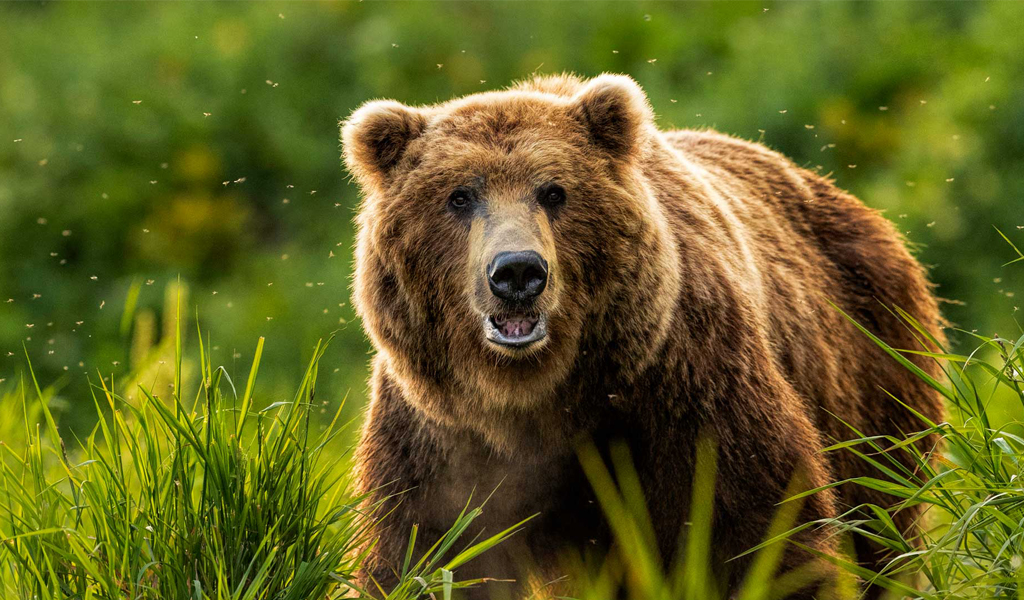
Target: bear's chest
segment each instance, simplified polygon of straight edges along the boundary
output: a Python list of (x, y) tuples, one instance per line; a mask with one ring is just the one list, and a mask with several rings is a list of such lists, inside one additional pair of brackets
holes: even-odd
[(440, 522), (453, 522), (460, 510), (466, 506), (475, 507), (484, 502), (480, 524), (486, 532), (495, 533), (528, 518), (533, 518), (525, 529), (525, 536), (531, 539), (531, 548), (549, 548), (552, 553), (564, 546), (566, 539), (573, 539), (585, 544), (603, 545), (606, 539), (600, 509), (574, 450), (568, 449), (555, 453), (537, 449), (527, 449), (511, 454), (498, 454), (481, 445), (464, 443), (449, 451), (442, 467), (423, 492), (436, 501), (427, 503), (443, 514), (435, 514)]

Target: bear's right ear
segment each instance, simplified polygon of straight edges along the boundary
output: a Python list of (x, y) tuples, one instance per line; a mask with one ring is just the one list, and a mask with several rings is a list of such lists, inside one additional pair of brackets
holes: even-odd
[(616, 159), (628, 158), (642, 145), (646, 134), (645, 129), (654, 119), (653, 113), (642, 89), (633, 79), (624, 75), (604, 74), (590, 80), (572, 99), (571, 114), (584, 125), (592, 142)]
[(390, 172), (398, 163), (411, 141), (421, 135), (426, 128), (427, 119), (420, 111), (392, 100), (381, 100), (366, 102), (342, 124), (341, 138), (346, 166), (362, 185), (381, 185), (387, 182)]

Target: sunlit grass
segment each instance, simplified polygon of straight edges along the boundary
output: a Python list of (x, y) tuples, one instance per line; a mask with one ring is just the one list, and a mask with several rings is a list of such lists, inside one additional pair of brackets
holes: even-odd
[(420, 558), (409, 555), (396, 588), (359, 590), (356, 575), (373, 542), (370, 526), (384, 516), (353, 493), (349, 462), (338, 446), (340, 404), (329, 424), (316, 434), (317, 374), (327, 343), (318, 344), (293, 398), (255, 410), (252, 402), (264, 340), (258, 342), (255, 360), (241, 394), (225, 369), (212, 367), (202, 340), (198, 351), (202, 377), (197, 395), (188, 402), (182, 398), (180, 333), (176, 345), (173, 390), (163, 397), (140, 385), (133, 402), (101, 379), (92, 389), (98, 423), (86, 438), (69, 442), (63, 439), (48, 405), (53, 393), (40, 387), (27, 360), (26, 376), (15, 391), (0, 398), (2, 470), (0, 477), (0, 594), (3, 598), (64, 599), (325, 599), (360, 595), (400, 599), (435, 593), (449, 597), (452, 590), (479, 582), (456, 580), (454, 570), (516, 531), (513, 527), (475, 545), (461, 539), (482, 509), (465, 509), (447, 534)]
[[(836, 521), (841, 530), (868, 536), (889, 550), (892, 558), (882, 573), (863, 575), (891, 589), (907, 592), (895, 583), (909, 575), (918, 575), (921, 582), (918, 598), (1017, 598), (1024, 576), (1024, 485), (1021, 480), (1024, 454), (1024, 440), (1018, 434), (1024, 413), (1024, 334), (1012, 341), (963, 331), (980, 343), (970, 355), (951, 354), (932, 338), (927, 340), (941, 349), (939, 353), (890, 348), (879, 340), (875, 341), (895, 357), (921, 353), (941, 362), (947, 382), (931, 381), (949, 401), (949, 421), (937, 424), (918, 414), (923, 430), (910, 436), (859, 437), (826, 449), (831, 452), (852, 452), (875, 465), (885, 476), (857, 479), (852, 482), (884, 491), (900, 501), (888, 511), (874, 505), (860, 507), (859, 515)], [(918, 538), (907, 539), (894, 525), (890, 515), (914, 505), (925, 505), (925, 527)], [(989, 412), (995, 398), (1014, 404), (1015, 419), (1002, 422), (994, 421)], [(938, 434), (943, 444), (924, 453), (911, 443), (930, 434)], [(924, 339), (929, 335), (909, 314), (898, 313)], [(909, 466), (896, 459), (910, 457)]]

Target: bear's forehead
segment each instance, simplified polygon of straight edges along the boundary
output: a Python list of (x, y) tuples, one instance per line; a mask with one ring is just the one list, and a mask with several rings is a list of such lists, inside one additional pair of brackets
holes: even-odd
[(587, 171), (579, 150), (560, 140), (550, 140), (543, 143), (534, 143), (517, 136), (506, 136), (498, 139), (476, 140), (463, 140), (456, 143), (429, 143), (419, 155), (412, 169), (405, 174), (407, 189), (420, 191), (424, 188), (446, 188), (456, 185), (468, 185), (483, 190), (509, 189), (534, 186), (552, 180), (562, 180)]
[(471, 96), (429, 108), (430, 117), (427, 132), (411, 146), (412, 159), (403, 178), (408, 189), (447, 188), (457, 183), (477, 182), (478, 187), (491, 189), (530, 186), (555, 179), (563, 179), (571, 173), (588, 172), (586, 152), (588, 138), (579, 123), (570, 116), (567, 103), (554, 95), (516, 92), (493, 92)]
[(430, 127), (437, 134), (475, 143), (486, 144), (510, 144), (542, 138), (574, 138), (577, 134), (575, 123), (570, 120), (564, 103), (558, 102), (554, 97), (548, 98), (543, 95), (511, 92), (500, 92), (467, 97), (455, 103), (438, 107)]

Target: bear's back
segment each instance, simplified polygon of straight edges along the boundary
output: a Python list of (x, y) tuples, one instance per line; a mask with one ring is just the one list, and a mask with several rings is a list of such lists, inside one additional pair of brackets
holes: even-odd
[(913, 315), (938, 339), (942, 340), (942, 321), (923, 268), (906, 249), (905, 241), (892, 223), (850, 194), (836, 187), (831, 180), (796, 165), (786, 157), (762, 145), (709, 130), (674, 130), (661, 133), (664, 139), (686, 159), (734, 183), (736, 193), (731, 200), (749, 209), (736, 212), (750, 221), (764, 217), (765, 211), (780, 220), (785, 233), (800, 237), (802, 250), (824, 260), (812, 260), (835, 277), (845, 293), (832, 298), (851, 315), (863, 317), (865, 327), (878, 326), (879, 303), (889, 307), (897, 306)]
[[(943, 417), (942, 397), (908, 370), (898, 366), (883, 350), (849, 323), (836, 307), (893, 348), (936, 351), (936, 347), (898, 315), (898, 309), (910, 315), (932, 339), (944, 345), (943, 322), (924, 269), (913, 257), (893, 224), (824, 177), (801, 167), (764, 146), (711, 131), (662, 131), (662, 137), (681, 160), (692, 164), (714, 183), (744, 227), (761, 264), (762, 286), (768, 290), (772, 343), (777, 361), (788, 379), (806, 401), (826, 439), (848, 439), (854, 435), (835, 415), (867, 435), (924, 430), (925, 424), (888, 395), (894, 396), (937, 423)], [(846, 454), (831, 455), (839, 479), (872, 474), (866, 462)], [(934, 377), (942, 376), (937, 362), (919, 355), (907, 357)], [(855, 500), (883, 504), (885, 500), (866, 490), (854, 489)], [(669, 199), (673, 202), (700, 202), (684, 195)]]

